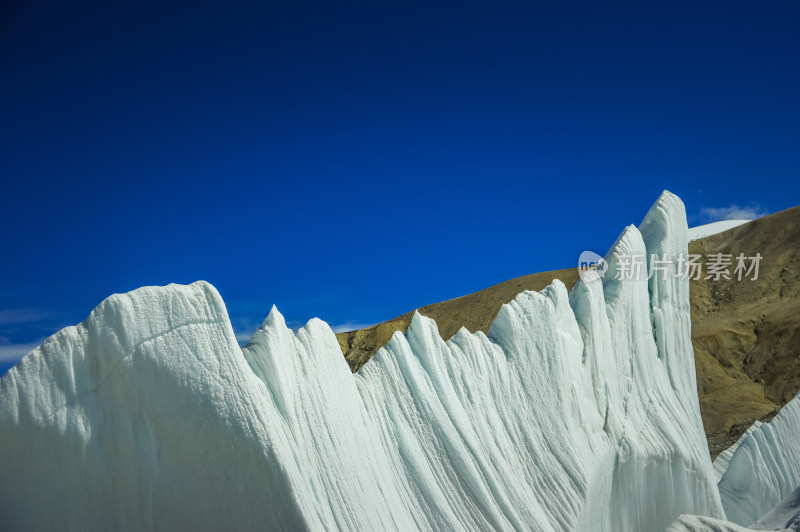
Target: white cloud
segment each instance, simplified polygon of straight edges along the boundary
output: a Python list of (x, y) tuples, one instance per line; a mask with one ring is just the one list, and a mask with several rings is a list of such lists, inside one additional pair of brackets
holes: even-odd
[(337, 325), (331, 325), (331, 329), (336, 333), (352, 331), (369, 327), (375, 325), (375, 323), (367, 323), (352, 321), (350, 321), (345, 323)]
[(0, 362), (14, 362), (18, 360), (23, 356), (40, 345), (44, 340), (44, 338), (35, 341), (26, 343), (12, 344), (0, 344)]
[(235, 337), (240, 346), (246, 345), (249, 341), (253, 335), (255, 331), (255, 329), (251, 330), (243, 330), (235, 331)]
[(756, 204), (741, 207), (735, 203), (729, 206), (716, 208), (714, 207), (703, 207), (700, 211), (700, 216), (708, 222), (712, 222), (726, 220), (753, 220), (769, 213)]
[(261, 324), (249, 317), (243, 316), (238, 316), (236, 317), (231, 317), (231, 321), (236, 339), (240, 346), (243, 346), (247, 344), (258, 327)]

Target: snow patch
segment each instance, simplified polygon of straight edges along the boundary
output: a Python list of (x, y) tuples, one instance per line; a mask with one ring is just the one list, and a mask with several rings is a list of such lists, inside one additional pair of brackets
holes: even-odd
[(747, 223), (753, 220), (724, 220), (690, 228), (689, 228), (688, 233), (689, 241), (693, 241), (726, 231)]

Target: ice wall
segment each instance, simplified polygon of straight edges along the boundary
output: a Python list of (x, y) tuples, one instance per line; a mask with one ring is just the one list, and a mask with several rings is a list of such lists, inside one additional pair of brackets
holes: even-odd
[(754, 425), (739, 441), (730, 456), (719, 455), (714, 465), (720, 470), (719, 490), (728, 520), (746, 526), (755, 522), (800, 486), (800, 395), (783, 407), (771, 421)]
[(735, 443), (720, 453), (712, 463), (718, 483), (720, 481), (727, 470), (731, 459), (736, 450), (739, 446), (752, 432), (760, 427), (763, 422), (756, 420), (739, 438)]
[(186, 286), (148, 287), (107, 298), (79, 326), (64, 328), (26, 356), (0, 380), (0, 529), (17, 530), (169, 529), (173, 530), (251, 528), (266, 522), (284, 528), (302, 528), (308, 525), (310, 504), (295, 495), (290, 479), (300, 475), (294, 452), (275, 425), (281, 422), (266, 386), (254, 376), (235, 340), (222, 300), (214, 288), (203, 282)]
[(463, 330), (444, 343), (433, 321), (416, 314), (406, 335), (397, 333), (355, 376), (350, 374), (331, 328), (315, 319), (293, 334), (275, 308), (243, 350), (238, 348), (221, 298), (208, 283), (141, 289), (105, 300), (83, 324), (61, 331), (24, 358), (0, 383), (0, 523), (19, 528), (227, 529), (458, 530), (509, 529), (619, 531), (661, 530), (682, 512), (723, 517), (699, 416), (689, 329), (688, 282), (674, 277), (616, 279), (617, 270), (633, 255), (687, 253), (685, 210), (679, 199), (665, 191), (638, 228), (628, 226), (607, 255), (609, 269), (604, 278), (579, 283), (570, 294), (559, 280), (540, 292), (524, 292), (501, 309), (488, 335)]

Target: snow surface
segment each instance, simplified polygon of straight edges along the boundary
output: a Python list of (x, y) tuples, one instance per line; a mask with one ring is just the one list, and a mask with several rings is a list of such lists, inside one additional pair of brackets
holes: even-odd
[(712, 235), (720, 233), (747, 223), (753, 220), (724, 220), (690, 228), (689, 227), (688, 234), (689, 241), (693, 241)]
[[(81, 325), (64, 329), (22, 359), (0, 382), (0, 521), (6, 528), (117, 529), (510, 530), (661, 531), (681, 513), (724, 517), (700, 418), (690, 334), (688, 281), (676, 277), (617, 281), (615, 273), (626, 256), (648, 253), (686, 254), (688, 237), (684, 206), (677, 197), (665, 191), (638, 227), (628, 226), (606, 256), (609, 268), (604, 278), (580, 281), (570, 294), (559, 280), (539, 292), (523, 292), (500, 310), (488, 334), (461, 331), (444, 343), (433, 321), (416, 313), (406, 334), (396, 334), (355, 376), (350, 373), (331, 328), (316, 318), (293, 334), (275, 307), (244, 349), (238, 346), (222, 299), (212, 286), (201, 281), (188, 286), (147, 287), (106, 299)], [(738, 450), (728, 471), (737, 470)]]
[(800, 484), (800, 394), (780, 410), (772, 421), (750, 428), (727, 459), (728, 465), (714, 463), (722, 473), (718, 486), (721, 498), (728, 520), (746, 526), (755, 522), (793, 492)]

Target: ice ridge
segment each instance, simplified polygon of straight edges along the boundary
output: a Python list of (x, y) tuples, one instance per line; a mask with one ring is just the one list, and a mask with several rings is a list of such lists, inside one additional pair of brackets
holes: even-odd
[(350, 373), (331, 328), (316, 318), (294, 333), (274, 307), (246, 347), (239, 349), (222, 298), (209, 283), (144, 288), (106, 299), (82, 325), (62, 330), (24, 358), (0, 382), (0, 522), (14, 528), (121, 529), (240, 529), (245, 528), (371, 530), (550, 530), (633, 531), (662, 530), (682, 513), (724, 518), (699, 414), (689, 323), (688, 282), (671, 274), (633, 279), (616, 278), (621, 266), (634, 255), (686, 254), (688, 240), (684, 207), (679, 198), (665, 191), (638, 227), (628, 226), (606, 256), (609, 268), (604, 277), (579, 282), (571, 292), (558, 280), (540, 292), (523, 292), (500, 310), (487, 335), (462, 330), (445, 343), (432, 320), (416, 313), (406, 334), (397, 333), (356, 375)]

